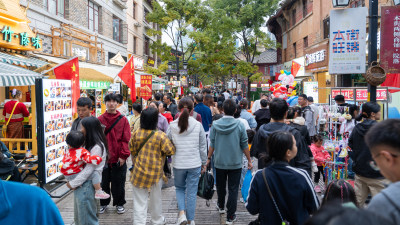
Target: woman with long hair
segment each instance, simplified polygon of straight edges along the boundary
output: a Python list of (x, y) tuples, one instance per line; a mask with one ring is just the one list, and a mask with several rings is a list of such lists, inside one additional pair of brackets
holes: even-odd
[[(85, 147), (92, 155), (96, 155), (102, 157), (102, 161), (99, 165), (87, 164), (83, 170), (77, 175), (78, 176), (66, 184), (69, 188), (74, 190), (74, 220), (76, 225), (98, 225), (98, 219), (96, 214), (97, 206), (95, 198), (95, 190), (92, 184), (92, 181), (88, 179), (93, 172), (101, 173), (108, 156), (108, 146), (106, 138), (104, 134), (102, 126), (99, 120), (95, 117), (87, 117), (81, 120), (82, 126), (82, 132), (85, 136)], [(100, 213), (104, 213), (105, 209), (100, 208)]]
[(134, 116), (130, 119), (130, 122), (131, 132), (133, 132), (139, 129), (140, 127), (140, 116), (142, 109), (142, 108), (141, 104), (133, 103), (132, 106)]
[(257, 171), (252, 180), (247, 201), (246, 208), (252, 215), (259, 214), (260, 224), (282, 224), (285, 220), (291, 224), (303, 224), (313, 212), (317, 210), (319, 206), (319, 201), (313, 189), (312, 182), (308, 174), (305, 170), (300, 169), (289, 166), (289, 161), (293, 159), (297, 154), (296, 140), (291, 133), (283, 131), (278, 131), (270, 134), (267, 143), (267, 154), (259, 160), (265, 160), (265, 163), (271, 165), (261, 170)]
[(196, 203), (198, 185), (201, 167), (205, 165), (207, 160), (207, 142), (205, 132), (202, 124), (194, 119), (190, 114), (194, 107), (193, 101), (190, 98), (186, 97), (181, 99), (178, 106), (180, 113), (179, 119), (171, 122), (170, 127), (167, 132), (167, 135), (176, 147), (176, 151), (173, 157), (173, 165), (174, 181), (176, 189), (176, 195), (179, 211), (178, 224), (194, 224)]
[(24, 138), (23, 122), (24, 118), (24, 117), (28, 117), (30, 114), (25, 105), (21, 102), (20, 102), (22, 98), (22, 93), (20, 90), (14, 89), (11, 92), (11, 94), (12, 100), (7, 102), (4, 106), (3, 112), (3, 116), (5, 116), (5, 122), (8, 123), (6, 131), (6, 138)]
[(348, 141), (348, 146), (353, 150), (348, 152), (353, 161), (352, 169), (355, 174), (355, 189), (358, 207), (364, 207), (364, 204), (369, 193), (371, 193), (372, 197), (379, 193), (384, 187), (386, 181), (379, 171), (372, 167), (370, 162), (373, 162), (372, 156), (364, 138), (369, 129), (373, 127), (381, 117), (381, 108), (379, 104), (375, 102), (367, 102), (362, 105), (361, 112), (356, 118), (357, 121), (364, 119), (361, 123), (357, 124), (353, 130)]

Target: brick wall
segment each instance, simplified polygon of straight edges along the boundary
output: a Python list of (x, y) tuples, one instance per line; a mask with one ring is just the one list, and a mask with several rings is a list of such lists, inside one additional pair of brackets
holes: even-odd
[(86, 0), (69, 0), (69, 6), (67, 14), (68, 14), (69, 18), (69, 20), (74, 22), (82, 26), (87, 27), (88, 27), (88, 1)]
[(43, 0), (27, 0), (28, 3), (33, 4), (38, 6), (43, 7)]
[(109, 38), (113, 39), (113, 16), (111, 12), (102, 7), (101, 12), (101, 16), (100, 21), (101, 19), (100, 25), (101, 23), (102, 30), (101, 34)]

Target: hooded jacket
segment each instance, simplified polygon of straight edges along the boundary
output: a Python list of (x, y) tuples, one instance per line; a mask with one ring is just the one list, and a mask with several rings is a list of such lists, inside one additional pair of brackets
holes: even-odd
[(380, 193), (373, 197), (367, 209), (368, 210), (393, 222), (393, 224), (400, 224), (400, 197), (399, 199), (400, 193), (400, 181), (388, 185), (389, 186), (380, 192)]
[[(300, 168), (306, 170), (311, 175), (311, 162), (310, 158), (311, 152), (306, 144), (304, 139), (298, 130), (284, 123), (276, 122), (272, 122), (267, 124), (262, 125), (254, 137), (250, 153), (252, 154), (250, 155), (259, 159), (261, 153), (267, 154), (267, 140), (269, 136), (274, 132), (279, 131), (283, 131), (290, 132), (294, 137), (296, 141), (297, 149), (297, 154), (295, 158), (291, 160), (289, 164), (294, 167)], [(258, 165), (258, 169), (261, 169), (267, 166), (263, 160), (259, 160)]]
[(305, 119), (302, 117), (297, 117), (290, 122), (289, 126), (296, 128), (298, 130), (305, 140), (307, 145), (311, 145), (311, 139), (306, 125), (305, 127)]
[(176, 150), (175, 155), (172, 156), (173, 162), (173, 167), (179, 169), (190, 169), (199, 167), (206, 164), (207, 158), (207, 141), (204, 129), (201, 123), (197, 121), (193, 117), (189, 116), (189, 125), (187, 130), (180, 134), (180, 129), (178, 125), (179, 119), (171, 122), (169, 129), (167, 131), (167, 136), (172, 142), (175, 146)]
[[(120, 158), (126, 160), (130, 155), (130, 151), (128, 145), (130, 138), (131, 138), (130, 127), (129, 123), (126, 117), (122, 117), (109, 133), (106, 136), (109, 148), (109, 154), (108, 163), (110, 164), (117, 163), (119, 157)], [(106, 112), (99, 117), (98, 118), (102, 124), (106, 126), (105, 130), (108, 130), (116, 120), (121, 114), (118, 110), (116, 114), (111, 114)]]
[(353, 161), (353, 171), (358, 175), (368, 178), (377, 178), (384, 179), (380, 172), (375, 170), (371, 168), (370, 163), (373, 160), (369, 149), (366, 144), (364, 140), (365, 135), (371, 127), (377, 123), (377, 121), (371, 120), (366, 120), (356, 125), (349, 139), (348, 145), (352, 150), (349, 154)]
[(255, 119), (257, 123), (256, 131), (257, 130), (258, 130), (261, 125), (269, 123), (271, 119), (270, 112), (271, 111), (267, 108), (262, 108), (253, 113), (255, 115)]
[(214, 164), (216, 168), (228, 170), (239, 169), (242, 167), (242, 158), (243, 152), (248, 146), (248, 140), (246, 131), (243, 124), (238, 120), (234, 119), (233, 116), (224, 116), (224, 117), (214, 122), (211, 128), (210, 135), (210, 145), (214, 150)]

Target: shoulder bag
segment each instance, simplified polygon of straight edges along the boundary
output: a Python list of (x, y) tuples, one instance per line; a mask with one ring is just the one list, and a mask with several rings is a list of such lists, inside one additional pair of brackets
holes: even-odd
[(10, 122), (10, 120), (11, 120), (16, 107), (17, 106), (19, 102), (17, 101), (14, 106), (10, 116), (6, 124), (2, 126), (2, 134), (5, 139), (6, 137), (7, 127)]
[(155, 132), (155, 130), (152, 130), (152, 131), (140, 145), (138, 150), (135, 156), (136, 157), (147, 142), (154, 134)]
[(263, 178), (267, 188), (269, 194), (272, 200), (277, 211), (282, 222), (282, 225), (290, 225), (290, 224), (287, 220), (283, 219), (283, 218), (278, 207), (276, 202), (273, 196), (268, 183), (266, 177), (265, 173), (266, 169), (263, 169), (262, 172)]
[(111, 126), (110, 128), (105, 130), (104, 134), (107, 135), (114, 127), (120, 120), (121, 118), (122, 120), (123, 115), (120, 115), (116, 120)]

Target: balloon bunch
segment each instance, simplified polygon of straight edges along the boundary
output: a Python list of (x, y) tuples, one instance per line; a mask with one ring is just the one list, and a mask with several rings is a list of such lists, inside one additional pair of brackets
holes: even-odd
[(274, 97), (279, 98), (287, 99), (289, 97), (296, 96), (296, 92), (295, 88), (298, 82), (294, 81), (294, 76), (289, 72), (285, 70), (281, 70), (281, 75), (280, 73), (278, 80), (281, 82), (270, 88), (270, 90), (273, 94)]

